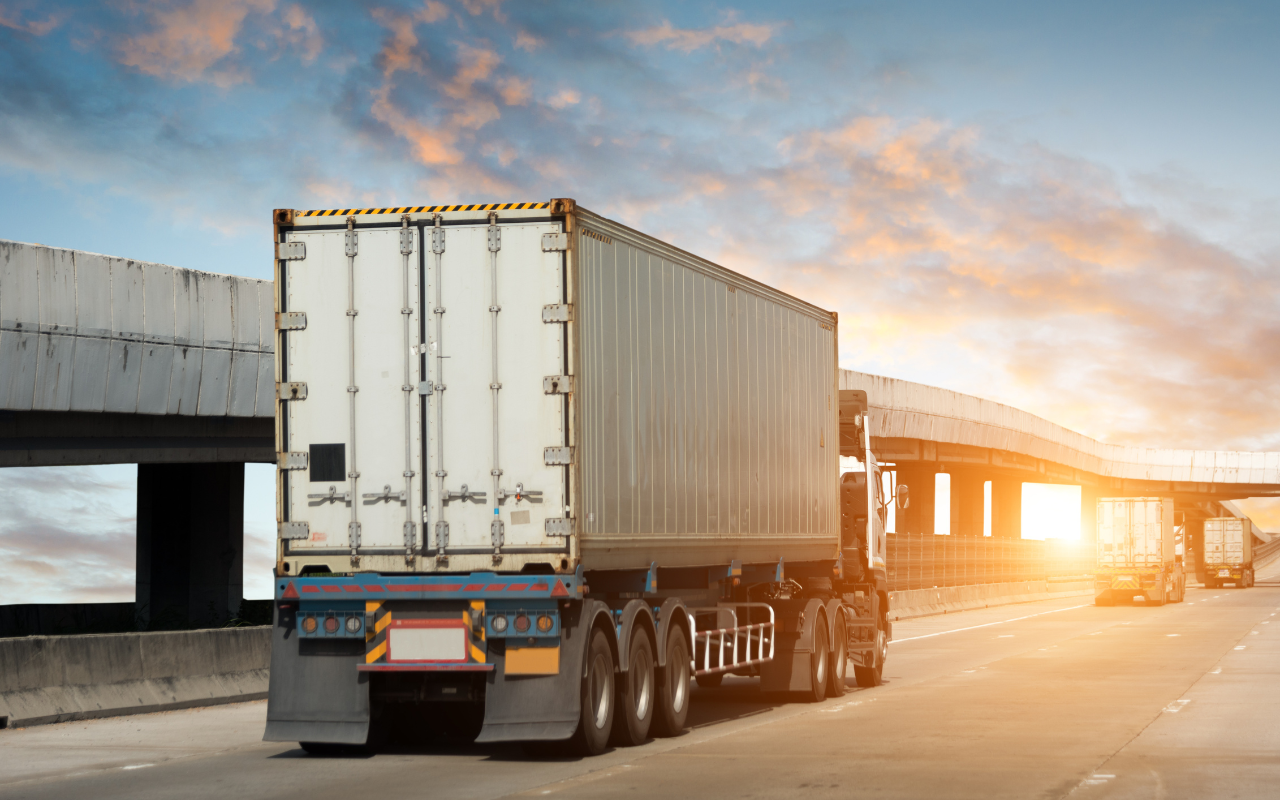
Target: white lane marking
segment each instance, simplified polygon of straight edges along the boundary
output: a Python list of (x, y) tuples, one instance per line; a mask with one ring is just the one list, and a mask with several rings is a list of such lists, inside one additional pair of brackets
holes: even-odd
[(1178, 713), (1191, 701), (1187, 699), (1180, 699), (1166, 706), (1163, 710), (1168, 713)]
[(1250, 635), (1257, 635), (1261, 632), (1254, 630), (1256, 631), (1250, 631)]
[(1015, 635), (1010, 634), (1008, 635), (999, 635), (995, 638), (1015, 638)]
[(1262, 624), (1269, 624), (1270, 620), (1265, 620), (1260, 623)]
[(1171, 634), (1167, 634), (1168, 637), (1178, 637), (1182, 635), (1180, 634), (1175, 633)]
[(1095, 635), (1098, 635), (1103, 632), (1101, 631), (1096, 631), (1089, 634), (1087, 634), (1091, 636)]
[(1242, 645), (1234, 647), (1234, 650), (1238, 650), (1237, 651), (1246, 649), (1246, 646)]
[(1223, 668), (1219, 667), (1217, 669), (1211, 670), (1209, 674), (1220, 674)]
[(151, 767), (155, 766), (155, 763), (147, 763), (143, 764), (128, 765), (120, 768), (123, 770), (132, 770)]
[(849, 701), (827, 708), (819, 709), (819, 713), (835, 713), (843, 710), (849, 707), (860, 705), (862, 702), (860, 699), (855, 701)]
[(900, 639), (891, 640), (891, 644), (921, 639), (993, 626), (1010, 622), (1019, 621), (1049, 614), (1087, 607), (1083, 604), (1076, 606), (1048, 611), (1020, 617), (956, 629)]

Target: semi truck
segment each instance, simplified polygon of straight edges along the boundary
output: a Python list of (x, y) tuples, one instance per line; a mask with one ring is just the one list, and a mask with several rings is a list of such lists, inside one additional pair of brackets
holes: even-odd
[(1254, 576), (1252, 560), (1252, 524), (1248, 518), (1221, 517), (1205, 519), (1202, 549), (1204, 583), (1207, 588), (1217, 588), (1229, 582), (1240, 588), (1253, 586)]
[(869, 446), (866, 393), (838, 389), (838, 316), (559, 198), (548, 202), (274, 211), (278, 548), (266, 740), (300, 742), (310, 753), (368, 744), (390, 719), (422, 732), (453, 725), (482, 742), (518, 741), (587, 755), (684, 730), (693, 681), (712, 687), (727, 674), (758, 677), (762, 689), (820, 700), (845, 692), (850, 666), (859, 687), (880, 684), (889, 638), (883, 476)]
[(1145, 498), (1099, 498), (1097, 506), (1097, 566), (1095, 572), (1095, 605), (1110, 605), (1120, 599), (1132, 599), (1141, 594), (1145, 602), (1158, 606), (1168, 602), (1181, 602), (1185, 597), (1185, 577), (1181, 558), (1176, 551), (1175, 513), (1173, 501), (1166, 498), (1149, 497)]

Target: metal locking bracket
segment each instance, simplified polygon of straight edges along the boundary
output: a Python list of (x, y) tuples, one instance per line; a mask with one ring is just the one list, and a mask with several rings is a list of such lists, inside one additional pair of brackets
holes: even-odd
[(486, 499), (487, 493), (469, 491), (469, 487), (464, 483), (459, 491), (446, 490), (443, 494), (443, 501), (448, 502), (453, 500), (457, 500), (481, 502)]
[(542, 312), (542, 321), (545, 323), (567, 323), (572, 321), (572, 304), (550, 304), (544, 306)]
[(569, 394), (573, 392), (574, 383), (573, 376), (562, 376), (558, 375), (545, 377), (543, 386), (544, 394), (550, 395), (559, 394)]
[(564, 465), (572, 465), (573, 447), (569, 446), (561, 446), (559, 447), (548, 447), (544, 448), (544, 464), (549, 466)]
[(572, 527), (571, 520), (564, 518), (547, 518), (544, 524), (544, 532), (546, 536), (551, 536), (555, 537), (560, 536), (566, 537), (571, 535), (572, 531)]
[(318, 499), (324, 502), (336, 502), (340, 501), (346, 503), (351, 502), (351, 492), (338, 493), (335, 485), (330, 487), (328, 493), (315, 493), (306, 495), (310, 499)]
[(278, 468), (282, 470), (304, 470), (308, 468), (309, 464), (309, 452), (292, 452), (281, 452), (277, 454), (277, 460)]
[(561, 232), (557, 233), (547, 233), (543, 234), (541, 242), (541, 248), (543, 252), (549, 252), (564, 251), (568, 249), (569, 241), (569, 237), (567, 232)]
[(304, 382), (277, 383), (277, 392), (279, 400), (292, 401), (298, 401), (307, 399), (307, 384)]
[(379, 493), (366, 493), (361, 496), (366, 499), (373, 499), (376, 501), (385, 501), (390, 502), (394, 500), (401, 502), (405, 502), (405, 491), (393, 492), (390, 485), (384, 485), (383, 491)]
[(293, 260), (304, 260), (306, 257), (306, 251), (305, 242), (297, 241), (291, 242), (283, 242), (277, 244), (277, 259), (282, 260), (290, 261)]
[(290, 521), (278, 523), (278, 535), (280, 539), (291, 540), (305, 539), (309, 538), (309, 523), (304, 521)]
[(304, 330), (307, 326), (307, 318), (305, 312), (293, 311), (295, 312), (281, 312), (276, 314), (276, 326), (277, 330), (287, 331), (294, 330)]

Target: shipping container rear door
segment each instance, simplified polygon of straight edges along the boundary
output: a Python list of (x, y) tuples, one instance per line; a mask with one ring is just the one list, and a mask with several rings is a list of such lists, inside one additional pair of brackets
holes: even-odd
[(571, 385), (566, 379), (564, 254), (557, 236), (562, 228), (559, 222), (501, 222), (497, 226), (469, 224), (426, 229), (427, 368), (432, 387), (427, 410), (430, 516), (430, 545), (434, 553), (453, 556), (554, 551), (564, 548), (569, 454), (565, 430), (566, 409)]
[(1209, 564), (1221, 564), (1228, 563), (1225, 559), (1224, 544), (1226, 519), (1207, 519), (1204, 526), (1204, 563)]
[(307, 523), (304, 539), (301, 527), (283, 528), (292, 552), (349, 551), (359, 554), (414, 552), (421, 543), (423, 490), (417, 359), (413, 348), (418, 342), (419, 254), (417, 229), (381, 228), (355, 230), (293, 231), (286, 240), (302, 244), (286, 264), (280, 325), (287, 330), (283, 385), (284, 396), (303, 395), (285, 401), (286, 471), (288, 520)]
[(1099, 501), (1097, 517), (1098, 538), (1097, 539), (1099, 565), (1120, 567), (1132, 565), (1132, 547), (1131, 536), (1130, 503), (1124, 500), (1104, 499)]

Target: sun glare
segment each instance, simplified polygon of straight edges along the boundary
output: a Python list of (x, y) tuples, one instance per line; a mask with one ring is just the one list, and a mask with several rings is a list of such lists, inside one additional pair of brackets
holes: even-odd
[(1081, 490), (1080, 486), (1024, 483), (1022, 495), (1022, 539), (1048, 539), (1052, 538), (1076, 541), (1080, 540), (1080, 516)]

